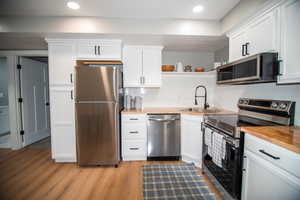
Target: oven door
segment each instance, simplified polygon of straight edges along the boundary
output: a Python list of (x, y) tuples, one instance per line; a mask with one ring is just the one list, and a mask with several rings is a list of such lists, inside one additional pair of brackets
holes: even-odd
[(226, 143), (226, 150), (225, 157), (222, 161), (222, 167), (217, 166), (213, 161), (212, 156), (208, 152), (208, 145), (203, 142), (203, 151), (202, 155), (203, 161), (203, 168), (209, 171), (210, 173), (217, 181), (226, 191), (231, 196), (235, 199), (240, 199), (241, 193), (242, 168), (242, 153), (240, 149), (241, 145), (240, 143), (240, 139), (235, 139), (227, 135), (223, 132), (212, 127), (210, 125), (204, 124), (203, 127), (203, 141), (205, 141), (205, 134), (208, 134), (210, 131), (212, 134), (217, 133), (221, 134), (224, 136)]

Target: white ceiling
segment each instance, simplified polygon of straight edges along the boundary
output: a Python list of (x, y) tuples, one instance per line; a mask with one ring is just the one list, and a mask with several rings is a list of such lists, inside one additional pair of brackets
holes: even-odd
[(128, 35), (122, 34), (80, 34), (58, 34), (60, 35), (52, 34), (22, 33), (2, 33), (0, 36), (0, 50), (33, 50), (31, 49), (40, 50), (47, 49), (47, 44), (44, 39), (46, 37), (73, 38), (92, 38), (115, 39), (121, 39), (123, 42), (123, 44), (134, 45), (162, 45), (165, 47), (164, 50), (171, 51), (191, 51), (214, 52), (217, 50), (221, 49), (228, 45), (228, 39), (224, 36), (191, 36), (159, 35), (138, 35), (132, 34)]
[[(37, 16), (94, 16), (112, 18), (154, 18), (159, 19), (163, 18), (168, 19), (200, 19), (219, 20), (227, 14), (240, 0), (72, 0), (79, 2), (81, 8), (78, 10), (72, 10), (66, 7), (66, 2), (69, 0), (1, 0), (0, 7), (0, 15)], [(203, 12), (196, 14), (192, 12), (193, 6), (200, 4), (204, 6)]]

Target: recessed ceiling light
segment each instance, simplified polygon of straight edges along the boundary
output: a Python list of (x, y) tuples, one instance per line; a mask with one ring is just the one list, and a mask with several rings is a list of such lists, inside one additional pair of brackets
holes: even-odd
[(76, 10), (80, 8), (80, 5), (78, 3), (71, 1), (70, 0), (67, 4), (68, 7), (72, 9)]
[(203, 11), (204, 7), (202, 5), (198, 5), (194, 7), (193, 10), (194, 13), (201, 13), (199, 12)]

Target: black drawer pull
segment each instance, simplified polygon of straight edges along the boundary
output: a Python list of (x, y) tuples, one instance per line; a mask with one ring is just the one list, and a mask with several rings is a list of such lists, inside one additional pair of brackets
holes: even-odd
[(277, 157), (270, 154), (261, 149), (258, 151), (276, 160), (279, 160), (280, 158), (281, 157)]
[(138, 118), (130, 118), (130, 120), (138, 120)]
[(131, 150), (139, 150), (139, 148), (128, 148)]
[(128, 133), (134, 134), (138, 134), (138, 131), (131, 131)]

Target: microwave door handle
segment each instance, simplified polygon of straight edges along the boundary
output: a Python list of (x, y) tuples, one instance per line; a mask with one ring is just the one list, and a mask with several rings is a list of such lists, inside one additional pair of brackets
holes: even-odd
[(242, 56), (245, 56), (245, 44), (243, 44), (242, 47)]

